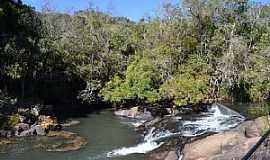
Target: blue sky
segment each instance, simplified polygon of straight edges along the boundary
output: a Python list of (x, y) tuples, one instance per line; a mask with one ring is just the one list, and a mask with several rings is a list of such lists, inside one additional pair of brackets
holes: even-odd
[[(34, 7), (38, 10), (40, 10), (45, 1), (49, 2), (50, 6), (52, 7), (58, 11), (68, 13), (72, 13), (75, 11), (82, 10), (88, 8), (90, 2), (100, 10), (103, 11), (108, 11), (108, 9), (112, 10), (113, 15), (118, 16), (122, 16), (130, 18), (132, 20), (137, 21), (141, 18), (146, 14), (148, 13), (148, 14), (154, 11), (161, 5), (164, 0), (23, 0), (23, 2)], [(270, 1), (268, 0), (256, 0), (254, 1), (265, 2)], [(172, 0), (170, 1), (176, 2), (180, 1), (178, 0)]]

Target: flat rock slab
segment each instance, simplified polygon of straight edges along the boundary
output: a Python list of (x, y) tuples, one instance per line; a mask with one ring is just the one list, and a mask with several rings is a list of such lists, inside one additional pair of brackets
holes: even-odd
[(188, 144), (186, 144), (183, 152), (184, 154), (184, 160), (222, 160), (241, 159), (250, 149), (260, 138), (262, 131), (259, 126), (258, 122), (254, 121), (246, 121), (236, 128), (226, 132), (215, 134)]
[(66, 140), (65, 143), (58, 144), (54, 145), (48, 146), (46, 150), (50, 152), (65, 152), (78, 150), (82, 148), (83, 146), (87, 144), (87, 140), (85, 138), (81, 137), (74, 133), (65, 131), (56, 132), (50, 131), (47, 136), (50, 137), (55, 137), (62, 138)]

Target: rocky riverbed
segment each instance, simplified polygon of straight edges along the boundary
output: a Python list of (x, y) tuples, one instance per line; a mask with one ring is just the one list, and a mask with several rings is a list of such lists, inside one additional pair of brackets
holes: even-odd
[(63, 127), (69, 127), (80, 124), (80, 122), (76, 120), (69, 120), (63, 123), (58, 123), (57, 118), (48, 112), (49, 111), (43, 112), (44, 106), (37, 105), (30, 108), (16, 108), (18, 109), (12, 112), (16, 113), (9, 117), (7, 117), (8, 121), (12, 121), (13, 125), (11, 125), (7, 128), (8, 127), (4, 127), (0, 132), (0, 152), (8, 152), (8, 146), (15, 145), (25, 140), (29, 140), (35, 136), (42, 137), (47, 137), (43, 139), (48, 139), (49, 142), (51, 138), (56, 143), (43, 143), (42, 139), (43, 138), (36, 138), (36, 144), (32, 147), (36, 149), (41, 149), (52, 152), (63, 152), (79, 150), (83, 146), (87, 144), (87, 140), (85, 138), (81, 137), (74, 133), (62, 130)]
[[(104, 160), (108, 159), (117, 160), (124, 160), (128, 159), (133, 160), (195, 160), (199, 159), (203, 160), (236, 159), (240, 158), (254, 145), (269, 126), (268, 121), (266, 117), (261, 117), (251, 120), (247, 120), (240, 114), (220, 104), (213, 104), (215, 105), (205, 107), (206, 109), (198, 113), (197, 112), (185, 114), (166, 108), (160, 113), (157, 111), (153, 114), (154, 109), (148, 110), (144, 108), (136, 107), (131, 109), (116, 111), (113, 116), (111, 110), (106, 110), (96, 113), (92, 113), (85, 117), (69, 120), (64, 123), (60, 123), (63, 127), (63, 131), (55, 131), (49, 130), (45, 136), (27, 136), (25, 137), (15, 136), (11, 138), (4, 138), (0, 139), (0, 156), (6, 160), (20, 159), (27, 160), (31, 157), (40, 157), (40, 160), (46, 160), (58, 157), (59, 160), (63, 160), (68, 156), (72, 160), (80, 159), (99, 160)], [(259, 153), (258, 157), (266, 156), (262, 148)]]
[(135, 124), (136, 130), (145, 135), (144, 142), (132, 147), (115, 150), (110, 154), (115, 155), (126, 155), (122, 152), (127, 152), (130, 154), (135, 153), (148, 145), (148, 151), (146, 147), (145, 152), (141, 151), (141, 153), (146, 153), (149, 160), (177, 160), (181, 159), (186, 160), (216, 160), (241, 159), (258, 140), (269, 126), (268, 121), (266, 117), (260, 117), (253, 120), (243, 121), (246, 119), (238, 113), (220, 104), (211, 105), (208, 110), (199, 114), (187, 115), (165, 115), (162, 117), (151, 117), (151, 113), (147, 111), (140, 111), (140, 109), (135, 107), (129, 110), (124, 110), (115, 112), (116, 115), (137, 119), (137, 122), (141, 125)]

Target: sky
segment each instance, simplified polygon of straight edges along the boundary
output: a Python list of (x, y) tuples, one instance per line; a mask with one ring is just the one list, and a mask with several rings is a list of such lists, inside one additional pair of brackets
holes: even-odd
[[(45, 2), (48, 2), (50, 7), (54, 9), (59, 12), (68, 13), (72, 13), (75, 11), (82, 10), (88, 8), (90, 7), (88, 6), (93, 6), (99, 10), (102, 11), (110, 11), (115, 16), (123, 16), (128, 18), (134, 21), (138, 21), (140, 19), (144, 16), (153, 12), (160, 6), (164, 0), (22, 0), (24, 3), (29, 5), (40, 11)], [(254, 1), (265, 2), (269, 2), (270, 0), (256, 0)], [(173, 2), (179, 2), (179, 0), (170, 0)], [(88, 5), (91, 4), (93, 5)]]

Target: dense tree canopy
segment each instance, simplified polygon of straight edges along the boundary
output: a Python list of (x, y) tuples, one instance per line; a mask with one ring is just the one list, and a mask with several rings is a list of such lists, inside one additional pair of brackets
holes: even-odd
[[(116, 105), (160, 103), (164, 101), (173, 103), (178, 106), (184, 106), (211, 102), (212, 100), (229, 99), (236, 101), (262, 101), (270, 95), (270, 59), (269, 55), (270, 47), (270, 4), (260, 4), (245, 0), (184, 0), (182, 4), (173, 4), (166, 1), (156, 16), (146, 17), (139, 22), (132, 22), (125, 18), (117, 17), (90, 9), (78, 12), (73, 15), (61, 14), (47, 10), (41, 13), (36, 12), (32, 8), (21, 3), (8, 0), (2, 0), (0, 4), (0, 71), (2, 83), (1, 88), (9, 88), (8, 81), (15, 81), (21, 84), (21, 97), (24, 97), (24, 90), (29, 90), (29, 86), (25, 88), (24, 83), (28, 81), (36, 81), (38, 88), (46, 80), (54, 80), (54, 75), (59, 75), (57, 84), (65, 83), (66, 80), (80, 83), (73, 86), (76, 93), (76, 97), (83, 102), (91, 103), (99, 101), (106, 101)], [(37, 89), (32, 93), (39, 92), (44, 92)]]

